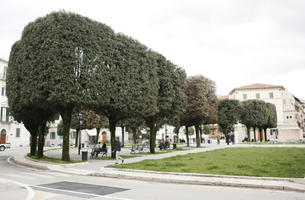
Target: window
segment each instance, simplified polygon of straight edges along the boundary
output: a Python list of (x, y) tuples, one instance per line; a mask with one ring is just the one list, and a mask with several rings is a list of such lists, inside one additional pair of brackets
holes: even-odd
[(269, 94), (269, 98), (272, 99), (274, 98), (273, 92), (270, 92)]
[(9, 115), (8, 108), (6, 107), (1, 107), (1, 114), (0, 112), (1, 116), (0, 115), (1, 119), (1, 122), (8, 122), (9, 120)]
[(71, 131), (70, 133), (70, 137), (71, 139), (75, 139), (76, 132), (75, 131)]
[(247, 94), (243, 94), (243, 99), (246, 100), (247, 100)]
[(20, 137), (20, 128), (16, 128), (16, 137)]
[(2, 76), (3, 79), (7, 79), (6, 78), (7, 67), (4, 67), (4, 70)]
[(1, 90), (1, 95), (4, 96), (6, 95), (5, 87), (2, 87)]
[(56, 136), (55, 132), (50, 132), (50, 139), (55, 139), (56, 137)]
[(256, 93), (256, 99), (260, 99), (260, 93)]

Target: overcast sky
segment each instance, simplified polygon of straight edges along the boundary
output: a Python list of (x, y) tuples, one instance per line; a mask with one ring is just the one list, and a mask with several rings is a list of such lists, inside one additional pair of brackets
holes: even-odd
[(0, 8), (0, 57), (8, 61), (12, 43), (20, 39), (23, 28), (30, 22), (53, 11), (61, 10), (72, 11), (109, 25), (117, 32), (122, 32), (133, 37), (154, 50), (162, 54), (174, 63), (184, 68), (188, 76), (200, 74), (216, 82), (218, 95), (226, 95), (234, 88), (254, 83), (260, 83), (282, 85), (299, 98), (305, 98), (305, 1), (301, 0), (251, 0), (171, 0), (89, 0), (85, 1), (73, 0), (28, 0), (24, 1), (16, 0), (2, 0)]

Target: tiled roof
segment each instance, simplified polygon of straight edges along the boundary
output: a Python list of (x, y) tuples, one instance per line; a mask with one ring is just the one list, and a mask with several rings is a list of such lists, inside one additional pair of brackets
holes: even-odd
[(0, 60), (7, 63), (9, 61), (3, 60), (5, 59), (0, 58)]
[(237, 88), (235, 89), (257, 89), (272, 88), (280, 88), (284, 86), (274, 85), (266, 84), (256, 83), (254, 84), (248, 85)]
[(219, 96), (217, 97), (219, 101), (220, 100), (229, 99), (229, 95), (224, 95), (226, 96)]
[(276, 88), (284, 88), (283, 86), (277, 85), (264, 84), (258, 83), (254, 83), (256, 84), (252, 84), (248, 85), (233, 89), (230, 93), (230, 94), (232, 93), (236, 90), (251, 89), (261, 89)]

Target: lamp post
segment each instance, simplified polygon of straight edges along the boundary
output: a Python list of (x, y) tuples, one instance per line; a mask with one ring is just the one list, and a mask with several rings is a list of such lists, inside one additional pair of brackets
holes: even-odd
[(78, 144), (79, 142), (78, 147), (78, 155), (80, 155), (81, 147), (81, 133), (82, 119), (82, 114), (80, 113), (78, 114), (79, 128), (78, 138), (79, 136)]

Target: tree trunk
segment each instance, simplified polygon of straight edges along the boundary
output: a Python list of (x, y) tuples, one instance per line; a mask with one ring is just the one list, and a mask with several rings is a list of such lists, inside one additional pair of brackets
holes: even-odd
[(203, 140), (202, 137), (203, 131), (201, 127), (202, 126), (199, 126), (200, 138), (200, 142), (201, 144)]
[(81, 130), (78, 128), (76, 130), (75, 146), (76, 147), (78, 147), (79, 131)]
[(95, 129), (97, 130), (96, 137), (95, 145), (96, 144), (98, 144), (99, 135), (100, 131), (100, 128)]
[(111, 136), (111, 156), (112, 158), (116, 158), (115, 145), (115, 138), (116, 136), (115, 132), (116, 122), (115, 118), (110, 116), (109, 119), (109, 125)]
[(43, 121), (39, 126), (38, 130), (39, 136), (38, 150), (37, 154), (38, 158), (43, 158), (43, 153), (44, 141), (44, 137), (46, 126), (46, 121)]
[(73, 108), (71, 107), (67, 107), (69, 108), (66, 108), (60, 113), (63, 120), (63, 143), (62, 156), (62, 160), (67, 162), (70, 161), (69, 148), (69, 134), (71, 122), (71, 116)]
[(253, 127), (254, 135), (254, 142), (258, 141), (256, 139), (256, 127)]
[(196, 137), (196, 146), (197, 148), (200, 147), (200, 136), (199, 129), (199, 125), (195, 125)]
[(136, 130), (137, 131), (136, 129), (132, 129), (133, 135), (133, 143), (136, 144), (137, 136)]
[(36, 155), (37, 151), (37, 139), (38, 135), (37, 134), (37, 130), (36, 132), (31, 134), (31, 144), (30, 155), (32, 156)]
[(263, 140), (263, 135), (262, 130), (263, 132), (262, 128), (259, 128), (259, 132), (260, 142), (264, 141)]
[(124, 126), (121, 126), (122, 132), (122, 147), (124, 147)]
[(250, 142), (251, 141), (250, 134), (250, 127), (247, 127), (247, 131), (248, 141)]
[(186, 126), (185, 125), (186, 131), (186, 135), (187, 143), (187, 147), (191, 146), (189, 144), (189, 137), (188, 128), (190, 127)]
[(267, 143), (267, 128), (264, 128), (265, 143), (266, 141)]
[(153, 120), (147, 125), (149, 125), (150, 133), (150, 153), (155, 153), (156, 139), (156, 129), (155, 120)]

